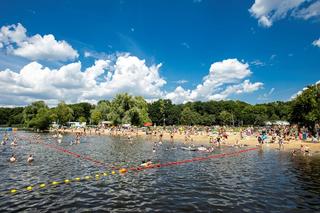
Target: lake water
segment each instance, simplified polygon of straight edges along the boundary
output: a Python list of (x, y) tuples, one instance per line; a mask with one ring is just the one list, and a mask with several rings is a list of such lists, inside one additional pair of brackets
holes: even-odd
[[(78, 158), (74, 155), (40, 144), (30, 144), (26, 141), (20, 142), (18, 147), (0, 146), (0, 212), (89, 212), (99, 211), (114, 212), (261, 212), (320, 212), (320, 159), (316, 157), (292, 157), (286, 153), (273, 150), (253, 151), (231, 156), (154, 169), (111, 175), (111, 168), (95, 164), (91, 159), (121, 167), (138, 166), (142, 160), (150, 159), (154, 162), (163, 163), (236, 151), (240, 149), (228, 148), (219, 149), (210, 154), (206, 153), (192, 152), (179, 149), (184, 144), (176, 142), (174, 146), (179, 148), (174, 149), (171, 143), (166, 141), (152, 153), (153, 140), (135, 139), (131, 145), (125, 138), (102, 136), (94, 136), (82, 137), (80, 145), (70, 145), (70, 141), (74, 140), (73, 135), (66, 135), (60, 145), (48, 134), (40, 134), (45, 143), (57, 145), (87, 158)], [(62, 181), (68, 178), (72, 183), (51, 186), (52, 181)], [(13, 152), (17, 155), (18, 162), (12, 164), (7, 161)], [(28, 154), (34, 154), (35, 162), (29, 166), (26, 162)], [(23, 138), (32, 136), (34, 133), (18, 132), (18, 136)], [(83, 178), (88, 175), (93, 176), (90, 180), (74, 181), (76, 177)], [(101, 176), (96, 179), (94, 175), (106, 171), (110, 174), (106, 176)], [(25, 190), (27, 186), (33, 186), (32, 191)], [(17, 193), (9, 193), (12, 188), (17, 189)], [(43, 188), (38, 188), (41, 183), (48, 184)]]

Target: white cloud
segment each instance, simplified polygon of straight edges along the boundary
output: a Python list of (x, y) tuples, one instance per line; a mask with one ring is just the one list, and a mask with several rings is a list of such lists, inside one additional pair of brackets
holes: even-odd
[(165, 98), (168, 99), (172, 100), (175, 103), (184, 103), (189, 101), (193, 101), (190, 99), (191, 91), (192, 90), (186, 90), (180, 86), (178, 86), (174, 91), (167, 94), (166, 94)]
[(266, 64), (260, 60), (255, 60), (249, 63), (256, 66), (265, 66)]
[(173, 92), (167, 92), (162, 88), (167, 82), (159, 75), (161, 64), (147, 66), (145, 61), (128, 54), (119, 55), (113, 60), (96, 60), (95, 64), (85, 69), (82, 68), (81, 62), (70, 63), (57, 69), (51, 69), (36, 62), (29, 63), (18, 72), (14, 72), (8, 69), (0, 72), (0, 90), (2, 91), (0, 95), (0, 105), (25, 105), (37, 100), (45, 100), (48, 104), (53, 105), (57, 104), (60, 99), (70, 103), (85, 101), (94, 103), (99, 100), (113, 98), (117, 93), (126, 92), (133, 95), (140, 95), (148, 100), (152, 100), (160, 98), (167, 98), (171, 99), (176, 103), (180, 103), (188, 101), (205, 100), (218, 100), (225, 99), (234, 94), (250, 93), (261, 88), (263, 84), (260, 82), (252, 83), (246, 78), (250, 76), (251, 72), (248, 64), (240, 62), (236, 59), (229, 59), (211, 64), (209, 74), (203, 78), (203, 82), (192, 90), (187, 90), (179, 86)]
[(296, 17), (301, 18), (305, 20), (315, 17), (320, 16), (320, 1), (317, 1), (307, 7), (302, 9), (298, 11), (294, 14)]
[(110, 67), (110, 71), (105, 77), (105, 81), (101, 82), (99, 86), (95, 90), (91, 90), (84, 94), (85, 99), (97, 99), (102, 97), (107, 98), (111, 98), (116, 94), (122, 92), (129, 92), (130, 94), (143, 96), (148, 99), (149, 98), (158, 98), (162, 97), (163, 93), (161, 89), (166, 83), (164, 79), (160, 77), (159, 70), (162, 64), (148, 66), (145, 64), (145, 60), (141, 60), (134, 56), (127, 55), (123, 55), (118, 57), (115, 63)]
[(13, 25), (5, 26), (1, 27), (0, 32), (0, 48), (5, 48), (8, 53), (22, 57), (32, 60), (39, 60), (60, 61), (64, 61), (76, 59), (78, 55), (77, 51), (72, 48), (66, 41), (60, 41), (56, 40), (54, 36), (50, 34), (42, 36), (38, 34), (30, 37), (26, 35), (27, 30), (19, 23), (17, 25)]
[(203, 82), (196, 87), (195, 89), (191, 90), (184, 90), (181, 86), (177, 87), (175, 91), (171, 92), (166, 95), (166, 98), (172, 99), (174, 102), (179, 103), (183, 102), (201, 100), (205, 101), (210, 100), (218, 100), (225, 99), (233, 94), (249, 93), (259, 89), (264, 85), (260, 82), (255, 83), (251, 83), (248, 79), (244, 80), (245, 78), (250, 76), (251, 72), (247, 63), (243, 63), (236, 59), (228, 59), (221, 62), (216, 62), (211, 65), (208, 75), (203, 78)]
[(268, 93), (264, 93), (264, 94), (259, 96), (258, 98), (259, 100), (263, 100), (264, 101), (269, 100), (270, 97), (273, 93), (275, 89), (276, 88), (271, 88)]
[(190, 45), (188, 43), (184, 42), (182, 42), (181, 45), (188, 49), (190, 49)]
[(89, 58), (99, 59), (103, 59), (105, 60), (107, 59), (111, 60), (115, 60), (117, 56), (120, 56), (125, 54), (127, 53), (119, 53), (117, 52), (112, 54), (108, 54), (104, 52), (98, 52), (90, 50), (86, 50), (85, 52), (84, 50), (84, 57)]
[(320, 38), (314, 41), (313, 42), (312, 44), (315, 46), (320, 47)]
[(189, 83), (188, 82), (188, 80), (187, 80), (181, 79), (183, 80), (174, 81), (174, 83), (181, 84)]
[(272, 25), (272, 21), (265, 16), (261, 16), (258, 21), (260, 25), (264, 26), (265, 27), (271, 27)]
[(276, 54), (272, 54), (270, 57), (270, 60), (274, 60), (277, 56)]
[(109, 98), (120, 92), (128, 92), (134, 95), (141, 95), (147, 98), (159, 98), (164, 95), (160, 88), (167, 82), (160, 77), (159, 72), (161, 64), (155, 65), (148, 67), (143, 59), (141, 60), (134, 56), (126, 55), (117, 57), (116, 61), (104, 60), (96, 60), (94, 65), (82, 71), (82, 67), (80, 62), (71, 63), (56, 69), (51, 69), (43, 66), (37, 62), (33, 62), (28, 64), (21, 69), (19, 73), (8, 70), (0, 71), (0, 90), (2, 91), (0, 95), (0, 105), (25, 105), (33, 101), (41, 99), (53, 105), (60, 100), (64, 100), (68, 102), (73, 102), (86, 101), (95, 102), (100, 99)]
[(274, 22), (284, 18), (288, 16), (293, 16), (297, 18), (301, 18), (306, 20), (320, 15), (320, 2), (316, 1), (304, 0), (255, 0), (254, 4), (253, 4), (249, 10), (252, 16), (258, 19), (259, 24), (265, 27), (271, 27)]

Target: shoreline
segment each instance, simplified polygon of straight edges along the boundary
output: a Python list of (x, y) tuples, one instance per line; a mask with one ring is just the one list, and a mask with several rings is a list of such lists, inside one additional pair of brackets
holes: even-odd
[[(259, 145), (256, 136), (253, 135), (244, 137), (243, 139), (240, 139), (240, 132), (228, 132), (228, 139), (221, 143), (222, 147), (225, 146), (231, 146), (235, 144), (238, 139), (240, 145), (244, 145), (249, 148), (260, 146), (263, 149), (270, 149), (279, 151), (279, 145), (277, 142), (273, 143), (266, 143)], [(94, 135), (109, 136), (132, 137), (130, 138), (140, 137), (146, 140), (151, 140), (151, 142), (158, 142), (160, 139), (159, 134), (155, 135), (148, 135), (143, 131), (140, 130), (131, 132), (131, 131), (116, 133), (118, 134), (113, 134), (109, 129), (103, 129), (96, 133), (93, 129), (91, 132), (87, 131), (86, 136)], [(301, 145), (308, 146), (310, 150), (310, 153), (312, 156), (320, 154), (320, 143), (318, 142), (315, 143), (310, 141), (290, 140), (284, 142), (282, 152), (286, 152), (290, 153), (294, 150), (297, 150), (301, 148)], [(186, 135), (176, 133), (173, 137), (173, 142), (179, 142), (188, 145), (192, 144), (197, 145), (211, 146), (214, 144), (209, 142), (211, 137), (202, 132), (198, 133), (200, 134), (195, 135), (191, 135), (186, 142)], [(76, 130), (72, 129), (66, 129), (64, 130), (59, 130), (64, 133), (75, 134), (79, 133), (83, 133), (83, 131)], [(171, 134), (167, 132), (163, 132), (162, 141), (172, 141)], [(58, 130), (51, 130), (49, 130), (50, 134)]]

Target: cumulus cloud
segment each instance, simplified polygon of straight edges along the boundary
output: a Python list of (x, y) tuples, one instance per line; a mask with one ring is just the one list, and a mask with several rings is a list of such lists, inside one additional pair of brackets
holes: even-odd
[(195, 89), (191, 90), (186, 90), (180, 86), (175, 89), (175, 91), (171, 92), (166, 95), (166, 98), (172, 99), (174, 102), (179, 103), (183, 102), (201, 100), (205, 101), (208, 100), (220, 100), (228, 98), (230, 95), (234, 94), (249, 93), (260, 89), (264, 84), (260, 82), (252, 83), (247, 79), (244, 79), (251, 75), (251, 72), (247, 63), (243, 63), (236, 59), (228, 59), (220, 62), (216, 62), (211, 65), (208, 75), (203, 78), (203, 82), (196, 87)]
[(174, 91), (166, 92), (162, 87), (167, 83), (160, 75), (161, 64), (155, 64), (148, 66), (145, 61), (128, 54), (122, 54), (113, 59), (105, 59), (96, 60), (93, 65), (83, 70), (81, 62), (70, 63), (57, 69), (50, 69), (37, 62), (32, 62), (23, 67), (18, 73), (8, 69), (0, 71), (0, 90), (2, 91), (0, 95), (0, 105), (25, 105), (37, 100), (44, 100), (50, 105), (56, 105), (60, 99), (70, 103), (85, 101), (96, 103), (97, 100), (113, 98), (117, 93), (126, 92), (133, 95), (140, 95), (149, 100), (154, 100), (160, 98), (168, 98), (177, 103), (200, 100), (218, 100), (227, 99), (230, 95), (248, 93), (258, 90), (264, 85), (260, 82), (252, 83), (247, 79), (251, 74), (248, 64), (240, 62), (236, 59), (229, 59), (213, 63), (210, 68), (208, 75), (204, 77), (202, 83), (192, 90), (178, 86)]
[(320, 1), (300, 0), (255, 0), (254, 4), (250, 7), (249, 11), (253, 17), (257, 18), (260, 25), (264, 27), (271, 27), (274, 22), (284, 18), (287, 16), (292, 16), (306, 20), (320, 15)]
[(313, 42), (312, 44), (315, 46), (320, 47), (320, 38), (314, 41)]
[(63, 40), (59, 41), (55, 39), (54, 35), (50, 34), (42, 36), (38, 34), (28, 37), (26, 33), (27, 31), (22, 24), (18, 23), (17, 25), (13, 25), (5, 26), (1, 27), (0, 32), (0, 48), (4, 48), (8, 53), (22, 57), (32, 60), (64, 61), (77, 59), (78, 55), (77, 51), (72, 48), (70, 44)]
[(126, 55), (117, 57), (116, 61), (106, 60), (96, 60), (94, 65), (82, 71), (82, 66), (80, 62), (71, 63), (56, 69), (51, 69), (42, 65), (37, 62), (33, 62), (26, 65), (17, 73), (8, 69), (0, 72), (0, 90), (2, 91), (0, 95), (0, 105), (25, 105), (36, 100), (44, 100), (54, 105), (60, 100), (64, 100), (68, 102), (75, 102), (84, 101), (95, 102), (98, 100), (112, 97), (119, 92), (128, 92), (134, 95), (141, 95), (147, 98), (160, 98), (163, 94), (161, 87), (167, 82), (159, 76), (159, 70), (162, 64), (147, 66), (144, 60), (141, 60), (134, 56)]

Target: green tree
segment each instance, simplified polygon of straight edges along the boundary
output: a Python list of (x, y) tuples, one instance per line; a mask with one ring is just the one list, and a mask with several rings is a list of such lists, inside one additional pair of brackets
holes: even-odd
[(55, 115), (56, 113), (57, 119), (59, 124), (64, 125), (69, 121), (71, 121), (73, 118), (73, 110), (67, 105), (66, 105), (64, 101), (60, 102), (54, 110)]
[(143, 125), (144, 122), (148, 122), (151, 121), (148, 115), (148, 105), (146, 101), (141, 97), (135, 97), (131, 96), (126, 93), (122, 94), (118, 94), (112, 101), (111, 100), (109, 113), (107, 115), (108, 119), (113, 122), (114, 125), (128, 123), (135, 125)]
[(23, 111), (23, 119), (24, 123), (27, 127), (31, 126), (29, 124), (31, 120), (37, 116), (38, 112), (42, 109), (48, 109), (48, 106), (46, 105), (44, 101), (38, 101), (31, 103), (31, 105), (28, 105)]
[(45, 108), (40, 108), (38, 112), (35, 117), (32, 118), (29, 123), (29, 127), (36, 129), (43, 130), (49, 129), (48, 128), (51, 122), (50, 116), (50, 112), (49, 109)]
[(91, 114), (91, 119), (92, 123), (96, 125), (101, 121), (102, 117), (101, 112), (97, 110), (93, 110)]
[(73, 110), (73, 118), (75, 121), (79, 121), (80, 117), (84, 117), (87, 121), (89, 120), (91, 115), (91, 111), (94, 107), (91, 104), (84, 102), (80, 103), (67, 105)]
[(87, 122), (87, 119), (85, 117), (81, 116), (82, 117), (79, 117), (78, 121), (82, 123), (85, 122)]
[(232, 114), (230, 112), (226, 111), (222, 111), (219, 115), (219, 119), (221, 122), (221, 123), (225, 125), (226, 124), (230, 124), (232, 120)]
[(318, 85), (307, 86), (309, 87), (306, 89), (292, 101), (292, 109), (290, 121), (298, 124), (301, 126), (306, 126), (310, 128), (310, 129), (314, 129), (315, 125), (315, 124), (320, 123), (320, 84), (316, 84)]
[(185, 125), (194, 125), (198, 123), (198, 119), (200, 115), (196, 112), (192, 111), (189, 107), (185, 107), (181, 113), (181, 123)]
[(271, 121), (276, 121), (280, 119), (278, 115), (276, 114), (272, 114), (272, 116), (268, 119)]

